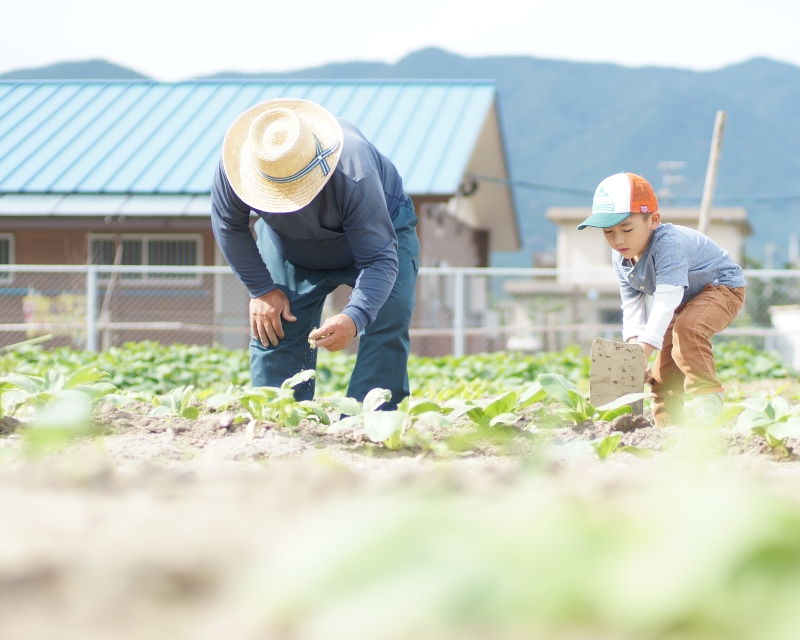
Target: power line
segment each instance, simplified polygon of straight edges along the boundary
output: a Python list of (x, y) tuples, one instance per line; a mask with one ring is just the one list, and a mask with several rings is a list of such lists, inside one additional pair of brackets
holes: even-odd
[(585, 195), (594, 196), (594, 190), (588, 190), (565, 187), (561, 187), (541, 184), (523, 180), (518, 180), (504, 179), (474, 174), (469, 174), (467, 178), (479, 181), (515, 186), (553, 192), (567, 193), (577, 195)]
[[(595, 191), (590, 190), (556, 186), (515, 179), (505, 179), (475, 174), (469, 174), (466, 178), (476, 181), (487, 182), (537, 190), (574, 195), (593, 196)], [(783, 196), (716, 196), (714, 201), (720, 203), (739, 204), (775, 203), (800, 201), (800, 195), (787, 195)], [(690, 197), (675, 197), (674, 201), (697, 204), (701, 201), (701, 197)]]

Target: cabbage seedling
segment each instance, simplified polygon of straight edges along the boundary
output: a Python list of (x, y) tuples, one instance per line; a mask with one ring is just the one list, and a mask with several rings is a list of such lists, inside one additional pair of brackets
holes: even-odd
[(742, 407), (733, 430), (749, 435), (759, 435), (764, 439), (774, 455), (783, 459), (793, 457), (793, 452), (787, 445), (786, 440), (791, 437), (800, 437), (800, 406), (792, 407), (786, 399), (780, 396), (769, 399), (764, 397), (748, 399), (737, 406)]
[(294, 396), (294, 387), (315, 377), (317, 373), (313, 370), (304, 370), (283, 382), (280, 387), (257, 387), (243, 391), (238, 399), (253, 420), (265, 420), (273, 423), (280, 427), (295, 427), (306, 417), (313, 415), (322, 422), (327, 424), (328, 417), (321, 404), (309, 401), (297, 402)]
[(651, 393), (637, 393), (627, 394), (613, 401), (595, 408), (578, 390), (574, 384), (563, 376), (556, 374), (541, 374), (538, 379), (544, 392), (560, 405), (552, 409), (554, 413), (576, 424), (589, 420), (597, 420), (610, 421), (617, 417), (632, 412), (630, 404), (644, 398), (651, 397)]
[(380, 411), (379, 407), (391, 399), (391, 392), (386, 389), (376, 388), (367, 393), (362, 403), (352, 398), (331, 398), (327, 401), (335, 410), (346, 416), (333, 424), (329, 427), (328, 432), (336, 432), (346, 428), (360, 428), (371, 441), (383, 443), (387, 449), (394, 450), (402, 448), (403, 444), (403, 436), (409, 415), (408, 411)]
[(22, 406), (28, 406), (37, 413), (42, 411), (58, 399), (80, 394), (88, 400), (89, 410), (93, 411), (100, 400), (123, 405), (132, 399), (116, 394), (118, 387), (104, 380), (110, 375), (89, 365), (78, 369), (68, 376), (56, 371), (49, 371), (42, 377), (12, 373), (0, 378), (0, 384), (4, 387), (0, 401), (2, 412), (13, 416)]
[(651, 451), (647, 449), (630, 445), (626, 445), (620, 446), (622, 436), (622, 432), (614, 432), (605, 437), (595, 440), (590, 443), (594, 451), (600, 460), (604, 461), (611, 455), (618, 452), (625, 452), (640, 458), (648, 459), (652, 456)]
[(191, 406), (190, 403), (194, 395), (194, 387), (191, 385), (177, 388), (167, 395), (160, 395), (154, 396), (152, 403), (154, 407), (148, 414), (155, 417), (171, 415), (176, 415), (187, 419), (194, 420), (198, 419), (199, 415), (199, 408), (195, 406)]

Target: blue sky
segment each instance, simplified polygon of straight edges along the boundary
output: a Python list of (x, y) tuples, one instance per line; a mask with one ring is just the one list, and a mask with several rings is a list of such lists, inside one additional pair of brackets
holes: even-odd
[(100, 0), (42, 0), (38, 2), (6, 3), (3, 9), (4, 34), (0, 42), (0, 72), (61, 61), (104, 58), (162, 80), (173, 80), (225, 70), (282, 71), (344, 60), (375, 60), (393, 62), (410, 52), (431, 45), (469, 56), (521, 54), (560, 59), (615, 62), (635, 66), (652, 64), (697, 69), (713, 69), (760, 55), (800, 65), (800, 3), (796, 0), (672, 0), (668, 1), (628, 0), (403, 0), (399, 2), (368, 0), (288, 0), (216, 0), (139, 0), (123, 3)]

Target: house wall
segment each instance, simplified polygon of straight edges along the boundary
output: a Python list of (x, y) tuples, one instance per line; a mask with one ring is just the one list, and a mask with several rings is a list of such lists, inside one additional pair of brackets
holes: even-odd
[[(132, 340), (155, 339), (166, 344), (177, 342), (206, 343), (217, 342), (230, 347), (246, 347), (249, 340), (247, 315), (248, 295), (234, 276), (206, 276), (198, 283), (145, 283), (131, 279), (118, 281), (107, 306), (107, 321), (133, 323), (180, 322), (198, 326), (215, 325), (219, 327), (217, 334), (198, 331), (157, 331), (152, 328), (130, 328), (99, 332), (102, 348)], [(11, 217), (2, 219), (3, 232), (14, 234), (16, 264), (87, 264), (87, 240), (91, 234), (199, 234), (202, 238), (203, 265), (225, 264), (218, 250), (207, 218), (96, 218)], [(427, 266), (441, 265), (479, 267), (488, 265), (489, 232), (471, 227), (447, 212), (445, 198), (415, 198), (414, 203), (420, 219), (418, 229), (421, 245), (421, 264)], [(34, 274), (18, 273), (0, 297), (0, 323), (24, 324), (23, 301), (32, 291), (49, 296), (62, 292), (82, 297), (86, 286), (84, 274)], [(422, 327), (448, 328), (452, 323), (452, 291), (448, 289), (431, 298), (425, 290), (420, 292), (415, 320)], [(452, 340), (445, 336), (414, 335), (413, 352), (430, 355), (450, 353)], [(497, 348), (488, 337), (471, 336), (469, 350), (480, 351)], [(25, 332), (0, 332), (0, 345), (25, 340)], [(470, 291), (470, 314), (485, 313), (480, 296)], [(335, 297), (333, 308), (346, 306), (350, 291), (343, 288)], [(81, 346), (79, 339), (59, 335), (50, 345), (72, 344)], [(99, 313), (105, 303), (105, 282), (101, 282), (97, 304)], [(480, 324), (483, 320), (470, 316), (470, 320)]]
[[(215, 242), (207, 219), (114, 219), (106, 222), (104, 218), (20, 218), (2, 218), (3, 233), (14, 234), (14, 263), (19, 264), (59, 265), (87, 263), (87, 245), (90, 234), (118, 234), (199, 235), (202, 240), (202, 265), (213, 265)], [(150, 282), (120, 277), (113, 288), (113, 294), (106, 305), (107, 280), (100, 280), (97, 303), (98, 312), (105, 310), (109, 321), (130, 323), (151, 322), (182, 323), (199, 327), (212, 325), (218, 312), (215, 306), (215, 276), (203, 276), (197, 282), (164, 281)], [(24, 302), (31, 294), (54, 296), (61, 293), (83, 300), (87, 291), (84, 273), (58, 273), (55, 269), (53, 273), (17, 273), (0, 288), (0, 325), (6, 328), (0, 332), (0, 344), (9, 344), (31, 337), (24, 331), (8, 331), (8, 325), (18, 325), (26, 322)], [(221, 338), (210, 331), (138, 329), (132, 326), (123, 330), (100, 331), (101, 344), (104, 348), (131, 340), (152, 339), (164, 343), (187, 342), (199, 344), (209, 344)], [(83, 346), (84, 335), (81, 329), (70, 335), (58, 335), (47, 344), (51, 347), (63, 345)], [(230, 329), (234, 333), (228, 341), (247, 345), (246, 324), (243, 336), (238, 327)]]
[[(420, 221), (418, 227), (421, 249), (421, 266), (427, 266), (488, 267), (489, 249), (489, 232), (482, 229), (475, 229), (451, 214), (444, 203), (427, 202), (420, 205), (417, 210)], [(416, 328), (430, 328), (445, 329), (452, 326), (453, 316), (453, 296), (452, 287), (447, 279), (425, 277), (418, 282), (415, 314), (412, 323), (411, 351), (420, 355), (435, 356), (444, 355), (452, 352), (452, 339), (446, 336), (413, 335)], [(483, 321), (478, 316), (486, 312), (485, 303), (480, 303), (485, 297), (486, 282), (477, 283), (478, 279), (474, 279), (479, 286), (469, 297), (475, 308), (469, 309), (478, 325)], [(481, 336), (471, 336), (467, 345), (471, 352), (491, 351), (490, 338)]]
[(127, 219), (122, 222), (115, 220), (106, 223), (104, 219), (78, 218), (53, 219), (49, 218), (3, 219), (1, 223), (4, 233), (13, 233), (15, 245), (15, 264), (87, 264), (87, 241), (90, 234), (197, 234), (202, 237), (203, 265), (214, 265), (214, 240), (208, 219), (200, 218), (183, 220), (167, 219)]
[(421, 249), (421, 266), (438, 266), (442, 265), (468, 267), (488, 267), (489, 231), (472, 228), (449, 213), (443, 203), (422, 203), (417, 207), (415, 202), (415, 208), (420, 221), (417, 228)]
[[(489, 239), (491, 251), (514, 251), (520, 249), (521, 243), (512, 193), (507, 183), (479, 180), (474, 185), (474, 191), (468, 196), (457, 195), (454, 199), (458, 201), (453, 208), (456, 215), (475, 228), (490, 229), (492, 233)], [(466, 174), (491, 177), (506, 180), (509, 175), (496, 104), (493, 104), (486, 117), (467, 166)]]
[(559, 274), (558, 281), (563, 283), (580, 282), (589, 282), (601, 284), (615, 278), (606, 271), (611, 269), (611, 249), (603, 236), (602, 230), (590, 228), (580, 231), (560, 224), (557, 237), (556, 262), (558, 268), (565, 269), (576, 269), (597, 270), (597, 273), (567, 274)]

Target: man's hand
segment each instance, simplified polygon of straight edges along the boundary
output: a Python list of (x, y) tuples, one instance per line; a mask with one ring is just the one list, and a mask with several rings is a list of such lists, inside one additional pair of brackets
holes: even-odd
[(316, 347), (323, 347), (332, 352), (341, 350), (347, 347), (355, 337), (357, 332), (355, 323), (350, 317), (344, 314), (337, 314), (327, 319), (320, 328), (316, 329), (309, 334), (309, 339), (314, 340)]
[(296, 321), (296, 317), (292, 315), (288, 298), (280, 289), (276, 289), (260, 297), (251, 299), (249, 308), (250, 312), (251, 329), (253, 336), (259, 339), (262, 345), (267, 346), (270, 342), (273, 346), (278, 344), (278, 340), (284, 337), (281, 319), (292, 322)]

